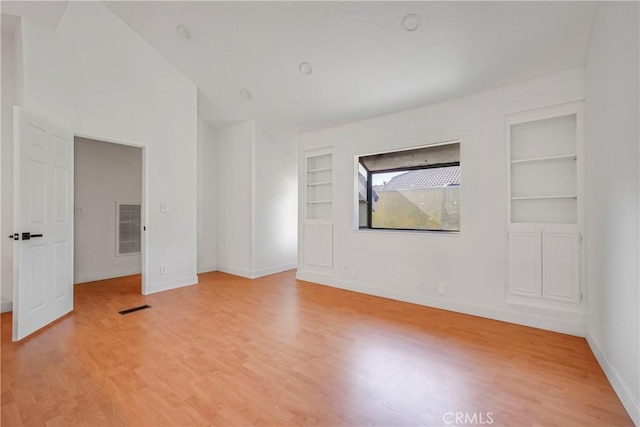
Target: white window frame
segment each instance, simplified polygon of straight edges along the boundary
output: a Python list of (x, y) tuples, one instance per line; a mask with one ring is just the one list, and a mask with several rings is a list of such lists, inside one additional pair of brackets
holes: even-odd
[[(353, 226), (353, 230), (368, 232), (414, 233), (437, 234), (459, 235), (462, 231), (462, 216), (460, 215), (459, 222), (457, 230), (432, 229), (387, 228), (373, 227), (371, 223), (372, 222), (369, 211), (367, 213), (368, 217), (367, 226), (360, 225), (359, 199), (359, 167), (363, 158), (387, 154), (400, 154), (413, 151), (452, 145), (459, 145), (459, 150), (458, 159), (452, 163), (456, 163), (459, 168), (462, 164), (462, 141), (459, 139), (455, 139), (436, 143), (412, 147), (402, 148), (354, 156), (354, 174), (355, 184)], [(446, 167), (448, 162), (435, 163), (430, 166), (423, 166), (422, 164), (408, 165), (403, 169), (409, 170), (414, 169), (422, 169)], [(371, 176), (374, 173), (386, 172), (382, 169), (369, 172), (367, 179), (367, 185), (369, 188)], [(370, 211), (371, 200), (367, 200), (367, 210)], [(368, 170), (365, 164), (362, 165)], [(404, 168), (396, 168), (399, 170)]]

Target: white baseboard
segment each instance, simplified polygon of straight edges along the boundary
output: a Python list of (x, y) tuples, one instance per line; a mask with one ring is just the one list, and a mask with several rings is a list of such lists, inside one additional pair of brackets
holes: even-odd
[(297, 263), (290, 263), (277, 266), (262, 269), (254, 271), (223, 266), (218, 266), (217, 271), (223, 272), (225, 273), (250, 279), (254, 279), (281, 272), (297, 268)]
[(297, 270), (297, 279), (376, 296), (417, 304), (445, 310), (497, 320), (581, 337), (585, 337), (585, 315), (580, 313), (568, 314), (552, 318), (529, 312), (523, 312), (507, 308), (482, 306), (441, 298), (436, 296), (416, 294), (396, 290), (379, 288), (339, 279), (330, 276)]
[(104, 272), (96, 272), (82, 273), (74, 276), (74, 284), (78, 284), (102, 280), (133, 275), (137, 274), (141, 274), (141, 268), (140, 265), (129, 268), (124, 268), (122, 269)]
[(143, 294), (147, 295), (160, 292), (176, 289), (183, 287), (194, 285), (198, 284), (198, 279), (197, 275), (195, 276), (189, 276), (181, 278), (175, 279), (165, 282), (154, 283), (150, 283), (148, 291)]
[(623, 377), (619, 375), (617, 371), (604, 354), (587, 330), (586, 337), (587, 342), (610, 383), (636, 426), (640, 426), (640, 405), (637, 398), (634, 399), (630, 390), (626, 384)]
[(219, 265), (217, 269), (217, 271), (218, 271), (229, 274), (246, 278), (252, 278), (250, 270), (240, 269), (232, 267), (223, 266)]
[(218, 267), (216, 266), (205, 266), (201, 267), (198, 267), (197, 272), (198, 274), (216, 271), (218, 271)]
[(12, 312), (13, 305), (12, 301), (8, 300), (2, 300), (0, 303), (0, 313)]
[(285, 271), (291, 270), (297, 268), (297, 263), (289, 263), (273, 267), (257, 270), (253, 272), (251, 278), (258, 278), (273, 274), (279, 273)]

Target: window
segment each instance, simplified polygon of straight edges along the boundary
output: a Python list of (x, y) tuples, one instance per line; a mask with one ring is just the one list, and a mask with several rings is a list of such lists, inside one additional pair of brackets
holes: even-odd
[[(369, 199), (368, 176), (368, 170), (364, 167), (362, 163), (359, 163), (358, 184), (358, 215), (359, 223), (360, 227), (368, 227), (368, 203)], [(374, 202), (375, 205), (375, 199)]]
[(399, 151), (363, 156), (359, 157), (358, 184), (358, 215), (360, 228), (379, 229), (437, 231), (460, 231), (460, 225), (460, 143), (455, 142)]
[(130, 255), (139, 254), (141, 249), (141, 209), (140, 204), (128, 203), (118, 203), (116, 205), (116, 211), (117, 215), (116, 224), (117, 230), (116, 255)]

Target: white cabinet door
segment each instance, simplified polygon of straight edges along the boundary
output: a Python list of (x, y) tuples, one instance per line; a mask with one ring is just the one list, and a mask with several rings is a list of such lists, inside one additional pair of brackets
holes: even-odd
[(318, 242), (319, 246), (318, 255), (318, 264), (325, 267), (332, 267), (333, 263), (333, 241), (332, 224), (318, 224)]
[(580, 303), (579, 260), (579, 235), (577, 231), (549, 231), (543, 230), (542, 234), (543, 246), (543, 277), (542, 286), (544, 298), (568, 302)]
[(319, 233), (317, 224), (306, 224), (304, 228), (304, 246), (303, 255), (305, 264), (317, 265), (319, 256), (319, 237), (318, 233)]
[(540, 297), (542, 293), (541, 286), (541, 273), (542, 269), (541, 258), (541, 234), (539, 230), (534, 231), (511, 231), (509, 234), (509, 289), (510, 293), (517, 295)]
[(307, 264), (325, 267), (332, 267), (333, 253), (333, 241), (332, 224), (312, 223), (305, 225), (304, 246), (304, 262)]

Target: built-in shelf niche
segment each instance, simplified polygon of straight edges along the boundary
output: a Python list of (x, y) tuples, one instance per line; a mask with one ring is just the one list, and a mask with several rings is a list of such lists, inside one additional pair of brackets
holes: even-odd
[(333, 182), (332, 153), (324, 153), (315, 155), (311, 154), (306, 157), (306, 218), (309, 220), (331, 220), (332, 216), (333, 194)]
[(304, 192), (305, 208), (304, 225), (303, 268), (319, 272), (325, 271), (333, 267), (333, 156), (331, 147), (304, 152)]
[(573, 113), (554, 117), (511, 124), (509, 130), (510, 157), (509, 161), (510, 179), (510, 223), (562, 223), (577, 224), (577, 210), (578, 187), (577, 178), (577, 114)]

